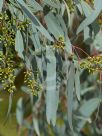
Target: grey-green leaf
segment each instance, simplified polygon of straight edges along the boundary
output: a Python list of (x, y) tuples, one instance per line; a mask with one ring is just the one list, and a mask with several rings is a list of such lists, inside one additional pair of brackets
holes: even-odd
[(38, 121), (34, 116), (33, 119), (33, 124), (35, 131), (36, 132), (38, 136), (40, 136), (40, 133)]
[(86, 27), (84, 30), (84, 41), (88, 39), (89, 37), (90, 39), (90, 31), (89, 27)]
[(41, 5), (39, 5), (39, 3), (34, 0), (29, 0), (26, 2), (30, 5), (28, 6), (31, 7), (35, 12), (39, 11), (43, 11), (43, 7), (42, 9)]
[[(49, 32), (53, 34), (56, 39), (60, 38), (58, 37), (60, 36), (64, 36), (64, 34), (63, 29), (62, 29), (58, 20), (57, 17), (56, 18), (52, 12), (49, 12), (45, 17), (45, 19)], [(53, 28), (53, 29), (52, 30), (52, 28)]]
[(97, 5), (96, 3), (95, 8), (91, 14), (81, 23), (77, 30), (77, 34), (81, 32), (81, 31), (85, 29), (85, 27), (89, 25), (93, 22), (95, 21), (95, 20), (98, 16), (102, 10), (102, 0), (97, 0)]
[(94, 111), (97, 107), (98, 107), (99, 103), (100, 100), (98, 98), (94, 98), (92, 99), (87, 101), (80, 107), (79, 112), (85, 117), (89, 117)]
[(41, 46), (39, 38), (39, 34), (37, 30), (33, 24), (32, 22), (32, 28), (33, 34), (32, 32), (31, 39), (32, 39), (35, 50), (35, 51), (41, 49)]
[(74, 86), (74, 82), (75, 72), (74, 63), (71, 62), (69, 73), (69, 75), (67, 85), (68, 101), (67, 99), (68, 111), (68, 119), (69, 125), (72, 131), (73, 131), (72, 118), (73, 102), (73, 96)]
[(43, 4), (46, 5), (50, 6), (51, 7), (59, 9), (59, 6), (54, 2), (50, 0), (43, 0)]
[(81, 5), (84, 13), (87, 18), (93, 11), (91, 7), (89, 6), (90, 5), (85, 2), (85, 1), (81, 1)]
[(23, 60), (24, 58), (23, 54), (24, 48), (23, 38), (21, 33), (20, 30), (17, 30), (15, 41), (15, 49), (18, 53), (19, 57), (21, 57)]
[(3, 5), (3, 0), (0, 0), (0, 13), (2, 11)]
[(22, 125), (23, 123), (23, 112), (24, 114), (23, 107), (23, 100), (24, 99), (20, 98), (17, 103), (16, 114), (16, 118), (19, 125)]
[(53, 39), (48, 32), (42, 25), (37, 18), (29, 9), (23, 0), (17, 0), (18, 2), (18, 3), (23, 11), (27, 16), (33, 23), (36, 28), (47, 38), (51, 41), (53, 41)]
[(12, 101), (13, 93), (10, 93), (9, 98), (9, 105), (8, 109), (7, 116), (8, 117), (11, 111), (12, 105)]
[(56, 114), (58, 106), (59, 98), (59, 91), (56, 90), (56, 59), (54, 53), (52, 49), (49, 48), (51, 47), (47, 47), (46, 52), (46, 56), (48, 61), (47, 64), (47, 71), (46, 86), (46, 114), (48, 123), (52, 123), (54, 126), (56, 122)]
[(77, 68), (75, 75), (75, 85), (76, 95), (79, 101), (80, 101), (80, 73), (78, 69)]
[(63, 0), (64, 3), (67, 11), (68, 21), (67, 26), (67, 30), (69, 27), (71, 22), (70, 17), (70, 11), (68, 6), (65, 0)]
[(102, 51), (102, 31), (99, 31), (95, 37), (93, 43), (92, 47), (93, 45), (97, 50)]
[[(99, 98), (93, 98), (89, 100), (82, 104), (82, 105), (79, 109), (79, 111), (83, 117), (84, 118), (90, 119), (90, 117), (95, 110), (96, 110), (98, 106), (100, 101)], [(77, 130), (79, 131), (83, 128), (85, 124), (88, 120), (82, 120), (78, 123)]]

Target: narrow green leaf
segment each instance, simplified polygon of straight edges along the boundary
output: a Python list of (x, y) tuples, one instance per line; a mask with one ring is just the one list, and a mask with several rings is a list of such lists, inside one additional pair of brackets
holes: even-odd
[(12, 101), (13, 93), (10, 93), (9, 98), (9, 104), (7, 113), (6, 118), (4, 122), (4, 125), (6, 123), (10, 114), (12, 107)]
[(83, 10), (81, 4), (82, 3), (77, 3), (76, 6), (78, 9), (81, 15), (83, 15)]
[(36, 17), (29, 9), (23, 0), (17, 0), (18, 3), (23, 11), (27, 16), (33, 23), (36, 28), (47, 38), (51, 41), (53, 41), (53, 39), (48, 32), (42, 25)]
[(69, 75), (67, 85), (68, 99), (68, 105), (67, 103), (68, 107), (68, 119), (69, 125), (72, 131), (73, 131), (72, 117), (73, 103), (73, 96), (74, 86), (74, 82), (75, 72), (74, 63), (71, 63), (70, 66)]
[(31, 69), (31, 62), (27, 56), (25, 56), (25, 60), (26, 66), (28, 69)]
[(23, 60), (24, 58), (23, 54), (24, 48), (23, 38), (21, 33), (20, 30), (17, 30), (15, 41), (15, 49), (18, 53), (19, 57), (21, 57)]
[(67, 25), (68, 23), (67, 27), (68, 29), (71, 23), (70, 16), (70, 11), (68, 6), (65, 0), (63, 0), (64, 3), (67, 11), (68, 21)]
[(10, 93), (9, 98), (9, 104), (8, 108), (7, 117), (9, 116), (12, 106), (12, 101), (13, 93)]
[(90, 25), (94, 20), (95, 22), (95, 20), (98, 16), (102, 10), (102, 0), (97, 0), (97, 2), (95, 6), (95, 8), (91, 14), (81, 23), (77, 30), (77, 35), (79, 33), (86, 28), (86, 26)]
[(61, 15), (63, 16), (66, 8), (64, 3), (61, 3)]
[(41, 58), (40, 58), (36, 56), (37, 65), (42, 79), (44, 80), (43, 77), (43, 54)]
[[(64, 36), (64, 34), (63, 29), (62, 29), (58, 20), (57, 17), (56, 18), (52, 12), (49, 12), (45, 17), (45, 19), (49, 32), (53, 34), (56, 39), (60, 38), (58, 37), (60, 36)], [(53, 29), (52, 30), (52, 28), (53, 28)]]
[(58, 106), (59, 98), (59, 91), (56, 91), (56, 59), (54, 53), (52, 49), (49, 48), (51, 47), (47, 47), (46, 52), (46, 57), (48, 61), (47, 64), (47, 71), (46, 86), (46, 114), (48, 123), (49, 123), (51, 122), (54, 126), (56, 122), (56, 114)]
[(37, 19), (32, 13), (27, 6), (23, 0), (17, 0), (18, 3), (23, 11), (28, 17), (28, 19), (29, 17), (36, 26), (40, 26), (39, 21)]
[(39, 38), (39, 34), (34, 25), (32, 23), (32, 30), (33, 32), (31, 36), (32, 40), (34, 45), (35, 51), (41, 49), (41, 46)]
[(65, 35), (69, 36), (67, 34), (67, 28), (63, 18), (62, 15), (58, 14), (57, 16), (56, 14), (57, 21), (59, 24), (64, 34), (63, 37)]
[(92, 99), (87, 101), (80, 107), (79, 111), (84, 117), (88, 117), (91, 116), (91, 115), (95, 110), (98, 106), (99, 104), (100, 99), (96, 98), (94, 98)]
[(40, 133), (38, 121), (34, 116), (33, 119), (33, 124), (35, 131), (37, 135), (38, 136), (40, 136)]
[(27, 5), (32, 8), (34, 12), (41, 11), (43, 11), (43, 7), (42, 9), (41, 5), (39, 5), (39, 3), (34, 0), (27, 0)]
[(78, 69), (77, 68), (75, 75), (75, 85), (76, 95), (79, 101), (80, 101), (80, 74)]
[[(83, 103), (79, 110), (79, 111), (83, 117), (88, 119), (89, 118), (90, 120), (90, 117), (95, 110), (96, 110), (99, 104), (100, 99), (98, 98), (92, 98), (92, 99), (87, 101)], [(83, 128), (85, 124), (88, 120), (81, 120), (77, 125), (77, 130), (79, 131)]]
[(61, 36), (64, 36), (65, 40), (65, 50), (69, 53), (73, 52), (72, 51), (72, 46), (69, 38), (67, 33), (67, 29), (64, 21), (61, 15), (57, 15), (56, 17), (63, 31), (64, 35)]
[(102, 51), (102, 31), (99, 31), (95, 37), (93, 43), (93, 45), (97, 50)]
[(59, 9), (59, 7), (56, 3), (56, 2), (51, 1), (53, 0), (43, 0), (43, 4), (47, 5), (51, 7)]
[(20, 98), (17, 103), (16, 113), (16, 117), (17, 121), (20, 126), (23, 124), (23, 100), (24, 99)]
[(90, 39), (90, 31), (89, 27), (86, 27), (84, 30), (84, 41), (86, 41), (89, 37)]
[(93, 91), (97, 88), (94, 86), (90, 86), (92, 87), (88, 87), (84, 89), (81, 91), (81, 95), (85, 95), (85, 93), (87, 93), (91, 91)]
[(90, 5), (85, 2), (85, 1), (81, 1), (81, 5), (84, 13), (87, 18), (93, 11), (91, 7), (89, 6)]
[(0, 0), (0, 13), (2, 11), (3, 5), (3, 0)]

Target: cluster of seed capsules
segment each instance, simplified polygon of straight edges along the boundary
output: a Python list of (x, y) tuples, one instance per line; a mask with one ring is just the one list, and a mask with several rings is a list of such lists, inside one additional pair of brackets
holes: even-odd
[(16, 30), (18, 30), (18, 29), (22, 31), (25, 31), (28, 27), (30, 23), (30, 21), (29, 23), (26, 19), (26, 21), (21, 21), (13, 19), (15, 18), (10, 19), (8, 15), (5, 13), (4, 14), (0, 14), (0, 41), (2, 41), (2, 42), (5, 47), (14, 46), (15, 44), (15, 38)]
[(9, 17), (5, 11), (4, 13), (0, 14), (0, 40), (3, 44), (3, 46), (8, 47), (13, 45), (14, 47), (15, 43), (15, 34), (14, 25), (14, 21), (12, 21)]
[(11, 61), (11, 58), (7, 58), (3, 55), (0, 55), (0, 81), (4, 90), (6, 90), (11, 93), (12, 91), (13, 93), (16, 89), (15, 84), (14, 86), (15, 77), (14, 72), (13, 61)]
[(56, 49), (59, 49), (64, 50), (65, 45), (64, 38), (65, 37), (61, 36), (57, 39), (59, 40), (56, 40), (54, 44), (53, 43), (53, 47)]
[(91, 73), (102, 71), (102, 56), (100, 55), (101, 56), (97, 56), (89, 57), (83, 61), (80, 62), (80, 66), (83, 70), (83, 67), (85, 69), (89, 69), (87, 70)]
[[(6, 56), (4, 55), (0, 55), (0, 82), (2, 86), (3, 90), (5, 90), (9, 92), (10, 93), (14, 92), (16, 90), (15, 81), (16, 76), (15, 75), (15, 69), (14, 60), (13, 62), (11, 58), (6, 58)], [(24, 72), (25, 76), (24, 79), (24, 83), (29, 89), (33, 95), (37, 95), (39, 90), (40, 92), (42, 89), (42, 87), (38, 81), (34, 79), (34, 73), (30, 70), (26, 70), (28, 71)]]
[(30, 90), (33, 95), (37, 95), (39, 90), (40, 92), (42, 90), (42, 86), (41, 86), (39, 82), (38, 84), (38, 81), (34, 79), (34, 75), (32, 71), (30, 70), (25, 71), (27, 72), (23, 72), (25, 73), (24, 82), (25, 84)]
[[(22, 21), (14, 19), (12, 16), (10, 18), (8, 15), (6, 11), (0, 14), (0, 44), (1, 42), (0, 49), (0, 83), (4, 91), (5, 90), (6, 90), (11, 93), (12, 91), (13, 93), (16, 89), (16, 87), (14, 83), (15, 81), (16, 76), (15, 75), (15, 68), (16, 67), (18, 68), (20, 64), (17, 61), (16, 66), (15, 66), (14, 56), (16, 55), (16, 53), (14, 49), (15, 43), (15, 38), (16, 30), (18, 30), (18, 29), (22, 31), (25, 31), (29, 25), (30, 21), (29, 23), (26, 19), (26, 21)], [(29, 81), (29, 78), (28, 73), (26, 74), (25, 72), (25, 79), (26, 81), (24, 82), (28, 81), (27, 84), (32, 90), (34, 90), (33, 88), (33, 84), (37, 86), (37, 83), (30, 79)], [(31, 74), (30, 72), (29, 74)]]

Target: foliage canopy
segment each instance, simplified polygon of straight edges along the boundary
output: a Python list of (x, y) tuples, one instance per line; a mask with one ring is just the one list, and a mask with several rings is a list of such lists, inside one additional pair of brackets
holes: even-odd
[[(102, 12), (102, 0), (96, 0), (92, 1), (88, 0), (27, 0), (0, 0), (0, 74), (1, 90), (5, 91), (7, 90), (10, 94), (9, 107), (7, 116), (9, 115), (12, 105), (12, 98), (13, 94), (16, 95), (17, 88), (16, 83), (16, 79), (20, 72), (23, 70), (24, 79), (22, 85), (20, 86), (22, 91), (26, 94), (26, 97), (21, 97), (18, 101), (17, 105), (16, 114), (17, 121), (20, 127), (25, 126), (27, 130), (27, 135), (33, 135), (34, 129), (38, 136), (49, 135), (53, 136), (56, 135), (66, 136), (67, 135), (72, 136), (76, 135), (81, 136), (84, 132), (87, 136), (90, 135), (95, 136), (101, 133), (100, 129), (97, 124), (100, 119), (101, 112), (99, 111), (101, 100), (102, 58)], [(30, 113), (26, 117), (25, 112), (30, 109)], [(85, 132), (86, 128), (89, 134)], [(98, 112), (99, 116), (96, 118)], [(29, 120), (28, 117), (32, 117)], [(46, 118), (48, 123), (46, 123)]]

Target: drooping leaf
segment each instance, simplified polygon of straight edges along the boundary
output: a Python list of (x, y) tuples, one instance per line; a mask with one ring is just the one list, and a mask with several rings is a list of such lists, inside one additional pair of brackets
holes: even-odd
[(10, 114), (12, 107), (12, 101), (13, 93), (10, 93), (9, 98), (9, 104), (7, 113), (6, 118), (4, 124), (6, 123)]
[(97, 50), (102, 51), (102, 32), (100, 30), (95, 37), (93, 43), (92, 47), (93, 45)]
[(58, 106), (59, 98), (59, 91), (56, 91), (56, 60), (53, 50), (49, 47), (48, 46), (46, 50), (47, 66), (47, 71), (46, 86), (46, 114), (48, 123), (49, 123), (51, 122), (54, 126), (56, 122), (56, 114)]
[(61, 28), (64, 34), (65, 35), (61, 35), (64, 36), (66, 37), (66, 34), (68, 37), (67, 32), (67, 28), (63, 18), (60, 14), (58, 14), (56, 15), (57, 21), (58, 21)]
[[(56, 39), (60, 38), (58, 37), (60, 36), (64, 36), (64, 34), (63, 30), (60, 26), (60, 24), (58, 20), (57, 21), (57, 16), (56, 18), (52, 12), (51, 12), (49, 13), (45, 16), (45, 19), (49, 32), (53, 34)], [(52, 28), (53, 28), (53, 29), (52, 30)]]
[(23, 101), (22, 97), (18, 100), (17, 104), (16, 113), (16, 117), (17, 121), (20, 126), (23, 124), (23, 117), (24, 113), (23, 108)]
[(53, 41), (53, 39), (48, 32), (42, 25), (37, 18), (29, 9), (23, 0), (17, 0), (18, 3), (23, 11), (27, 16), (33, 23), (36, 28), (47, 38), (51, 41)]
[(102, 1), (101, 0), (97, 0), (97, 3), (95, 4), (95, 8), (92, 13), (88, 16), (87, 17), (80, 25), (77, 30), (77, 35), (79, 33), (86, 28), (86, 26), (90, 25), (91, 23), (95, 21), (95, 20), (98, 16), (100, 13), (102, 9)]
[(38, 121), (37, 119), (33, 117), (33, 124), (35, 131), (38, 136), (40, 136), (40, 133)]
[(66, 8), (64, 3), (61, 3), (61, 15), (63, 16)]
[(83, 1), (81, 1), (81, 5), (84, 13), (87, 18), (93, 11), (92, 9), (87, 2)]
[[(93, 98), (83, 103), (79, 110), (79, 111), (83, 117), (87, 118), (91, 118), (90, 117), (95, 110), (96, 110), (98, 106), (100, 101), (99, 98)], [(88, 120), (82, 120), (76, 125), (78, 125), (77, 128), (78, 132), (79, 131), (83, 128), (85, 124)]]
[(73, 105), (73, 98), (74, 84), (74, 80), (75, 74), (74, 63), (71, 62), (70, 67), (68, 80), (67, 85), (68, 101), (67, 99), (68, 111), (68, 119), (69, 125), (72, 131), (73, 131), (72, 117)]
[(31, 69), (31, 62), (27, 56), (25, 56), (25, 60), (26, 66), (28, 69)]
[(80, 107), (79, 111), (83, 116), (88, 117), (91, 115), (98, 106), (100, 100), (98, 99), (100, 98), (95, 98), (91, 99), (87, 101)]
[(15, 41), (15, 49), (18, 53), (19, 57), (21, 57), (23, 60), (24, 58), (23, 54), (24, 48), (23, 38), (21, 33), (20, 30), (17, 30)]
[(92, 87), (88, 87), (84, 89), (81, 91), (81, 95), (85, 95), (85, 93), (87, 93), (91, 91), (94, 91), (95, 90), (95, 86), (90, 86)]
[(40, 58), (36, 56), (37, 65), (40, 73), (41, 79), (43, 79), (43, 54), (41, 58)]
[(81, 15), (83, 15), (83, 10), (81, 5), (82, 4), (78, 2), (77, 4), (76, 2), (76, 6)]
[(68, 6), (65, 0), (63, 0), (64, 3), (67, 11), (68, 21), (67, 25), (68, 23), (67, 28), (68, 30), (69, 27), (71, 22), (70, 19), (70, 11)]
[(90, 31), (89, 27), (86, 27), (84, 30), (84, 41), (88, 39), (89, 37), (90, 39), (90, 34), (89, 36), (90, 32)]
[[(93, 10), (92, 9), (88, 4), (87, 2), (83, 1), (81, 1), (81, 6), (86, 17), (87, 17), (91, 14)], [(84, 41), (88, 39), (90, 37), (89, 34), (89, 29), (88, 25), (85, 29), (84, 27)]]
[(0, 13), (2, 11), (3, 5), (3, 0), (0, 0)]
[(9, 116), (12, 106), (12, 101), (13, 93), (10, 93), (9, 98), (9, 105), (7, 114), (7, 118)]
[(32, 30), (33, 32), (31, 36), (32, 40), (34, 45), (35, 51), (41, 49), (41, 44), (39, 38), (39, 34), (34, 25), (32, 23)]
[(76, 95), (79, 101), (80, 101), (80, 74), (78, 69), (77, 68), (75, 75), (75, 85)]
[(41, 5), (39, 5), (39, 3), (34, 0), (28, 0), (27, 3), (27, 5), (34, 11), (32, 12), (43, 11), (43, 9)]
[(51, 0), (47, 1), (49, 0), (43, 0), (43, 2), (44, 4), (49, 6), (55, 8), (59, 9), (59, 6), (55, 3), (58, 1), (54, 2)]
[(65, 42), (65, 50), (69, 53), (73, 52), (72, 51), (72, 46), (69, 38), (67, 33), (67, 29), (66, 25), (62, 16), (58, 14), (59, 15), (56, 15), (58, 21), (63, 31), (64, 35), (61, 36), (64, 36)]
[[(8, 2), (8, 7), (10, 11), (13, 16), (17, 16), (18, 11), (19, 12), (18, 8), (15, 8), (19, 6), (13, 1), (15, 0), (8, 0), (10, 1), (10, 5)], [(11, 5), (11, 3), (12, 3), (12, 4)]]

